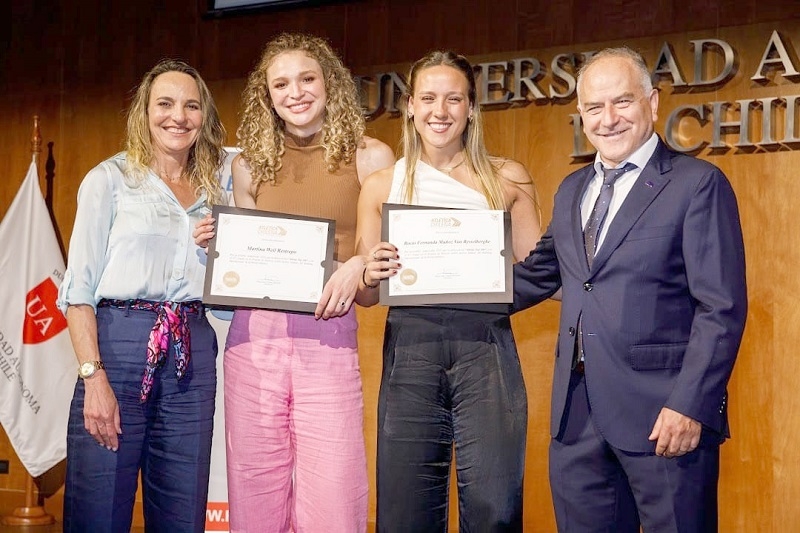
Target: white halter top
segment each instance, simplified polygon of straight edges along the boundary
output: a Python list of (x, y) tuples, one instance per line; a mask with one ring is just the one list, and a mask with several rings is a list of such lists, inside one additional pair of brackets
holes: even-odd
[[(413, 195), (411, 205), (418, 205), (450, 208), (473, 209), (489, 209), (489, 204), (483, 194), (453, 179), (446, 174), (419, 160), (416, 165)], [(401, 158), (395, 163), (391, 188), (387, 201), (388, 203), (403, 204), (408, 203), (405, 199), (405, 182), (406, 158)]]

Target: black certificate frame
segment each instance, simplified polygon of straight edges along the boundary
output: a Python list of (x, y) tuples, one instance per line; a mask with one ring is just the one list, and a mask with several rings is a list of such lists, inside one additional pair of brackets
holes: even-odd
[[(313, 313), (317, 306), (318, 302), (307, 302), (303, 301), (271, 298), (268, 294), (252, 297), (228, 296), (212, 293), (212, 283), (214, 276), (215, 261), (219, 256), (217, 246), (218, 230), (209, 242), (203, 297), (202, 301), (210, 306), (225, 308), (253, 308), (302, 313)], [(280, 223), (281, 220), (298, 220), (323, 223), (327, 225), (325, 258), (322, 265), (324, 269), (321, 292), (334, 270), (335, 221), (322, 218), (310, 217), (252, 209), (240, 208), (215, 204), (212, 208), (212, 216), (219, 223), (220, 214), (263, 218), (265, 222)]]
[[(447, 293), (404, 295), (391, 295), (389, 284), (393, 277), (380, 284), (379, 304), (390, 306), (420, 306), (458, 304), (509, 304), (513, 302), (513, 254), (510, 212), (503, 211), (504, 248), (500, 253), (504, 262), (505, 286), (503, 291), (457, 293), (459, 292)], [(389, 203), (384, 203), (382, 207), (382, 214), (381, 237), (383, 241), (389, 242), (391, 220), (390, 216), (392, 212), (400, 210), (445, 210), (457, 212), (465, 210), (440, 207)]]

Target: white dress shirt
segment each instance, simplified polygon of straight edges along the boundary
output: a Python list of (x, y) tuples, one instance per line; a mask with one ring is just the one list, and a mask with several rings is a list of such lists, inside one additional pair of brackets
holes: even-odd
[[(650, 138), (626, 160), (613, 168), (620, 168), (629, 162), (635, 164), (636, 168), (628, 171), (618, 178), (615, 183), (612, 197), (607, 214), (603, 223), (598, 237), (595, 252), (600, 249), (611, 222), (646, 165), (654, 153), (658, 143), (658, 135), (654, 132)], [(591, 180), (584, 194), (581, 204), (581, 213), (582, 229), (585, 227), (600, 191), (603, 181), (603, 176), (601, 169), (604, 165), (598, 152), (594, 160), (595, 175)]]

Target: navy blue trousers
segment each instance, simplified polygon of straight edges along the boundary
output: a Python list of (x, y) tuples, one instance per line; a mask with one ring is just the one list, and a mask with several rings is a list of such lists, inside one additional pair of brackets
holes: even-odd
[(64, 531), (68, 533), (121, 533), (130, 531), (139, 474), (142, 478), (145, 528), (149, 532), (204, 532), (216, 383), (216, 334), (204, 316), (188, 315), (191, 333), (191, 359), (185, 376), (178, 382), (175, 373), (174, 355), (170, 352), (166, 363), (156, 370), (153, 388), (147, 401), (141, 404), (139, 396), (146, 358), (147, 341), (157, 315), (150, 311), (109, 308), (98, 308), (97, 319), (100, 354), (119, 405), (122, 428), (118, 451), (113, 452), (98, 444), (84, 428), (84, 382), (77, 380), (70, 411), (67, 447), (67, 468), (64, 505)]
[(720, 435), (704, 428), (699, 446), (690, 453), (674, 458), (659, 457), (652, 453), (630, 453), (611, 446), (597, 429), (591, 419), (591, 407), (586, 393), (585, 376), (572, 372), (567, 408), (557, 437), (551, 440), (549, 457), (550, 469), (550, 482), (558, 530), (564, 533), (639, 533), (641, 527), (645, 533), (713, 533), (717, 531), (717, 487), (719, 472), (719, 449)]
[(377, 488), (377, 531), (382, 532), (447, 532), (449, 476), (454, 450), (458, 485), (460, 532), (484, 533), (504, 531), (522, 532), (522, 497), (527, 421), (527, 398), (520, 365), (508, 317), (498, 314), (439, 308), (391, 308), (387, 319), (384, 344), (384, 362), (378, 409)]

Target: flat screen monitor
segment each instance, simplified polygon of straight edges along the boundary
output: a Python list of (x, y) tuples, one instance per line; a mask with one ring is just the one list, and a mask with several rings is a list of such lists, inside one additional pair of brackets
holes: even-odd
[(327, 0), (208, 0), (206, 16), (220, 16), (228, 14), (239, 14), (272, 8), (288, 7), (292, 6), (320, 4)]

